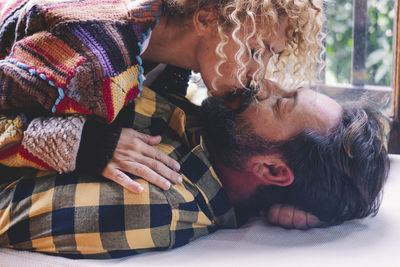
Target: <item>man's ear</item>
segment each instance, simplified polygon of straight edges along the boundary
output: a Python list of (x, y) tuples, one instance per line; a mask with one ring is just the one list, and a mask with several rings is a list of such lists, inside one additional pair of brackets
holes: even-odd
[(286, 163), (279, 154), (273, 154), (271, 155), (259, 155), (251, 157), (246, 165), (248, 170), (255, 176), (265, 185), (274, 185), (283, 187), (288, 186), (292, 184), (294, 180), (294, 174), (292, 170), (288, 167)]
[(216, 20), (216, 16), (214, 11), (206, 9), (200, 9), (195, 12), (193, 16), (193, 23), (195, 31), (200, 35), (204, 35), (206, 33), (211, 31), (214, 33), (216, 30), (216, 24), (215, 26)]

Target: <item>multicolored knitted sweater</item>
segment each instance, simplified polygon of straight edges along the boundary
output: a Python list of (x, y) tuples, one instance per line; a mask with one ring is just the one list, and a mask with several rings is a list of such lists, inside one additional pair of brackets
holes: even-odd
[(66, 2), (62, 0), (11, 0), (0, 2), (1, 13), (0, 22), (0, 55), (6, 58), (0, 62), (0, 110), (19, 108), (25, 109), (40, 106), (55, 114), (75, 113), (92, 114), (107, 122), (112, 122), (122, 107), (139, 95), (143, 80), (143, 72), (142, 61), (140, 57), (162, 10), (162, 1), (158, 0), (131, 1), (115, 0), (75, 0)]
[[(33, 0), (0, 1), (0, 53), (4, 58), (0, 63), (0, 113), (23, 110), (0, 118), (0, 164), (17, 167), (24, 166), (61, 172), (69, 172), (80, 166), (86, 169), (101, 171), (110, 159), (119, 137), (121, 128), (107, 123), (113, 122), (122, 108), (140, 95), (144, 71), (140, 56), (146, 47), (152, 30), (156, 25), (162, 10), (162, 0), (74, 0), (69, 2), (54, 0), (37, 1)], [(46, 111), (48, 117), (42, 117), (31, 120), (27, 114), (30, 109)], [(85, 116), (100, 119), (102, 124)], [(70, 113), (79, 115), (61, 115)]]

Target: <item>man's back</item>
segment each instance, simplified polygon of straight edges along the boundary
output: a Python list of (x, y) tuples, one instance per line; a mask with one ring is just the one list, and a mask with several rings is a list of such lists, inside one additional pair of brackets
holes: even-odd
[(101, 177), (88, 177), (74, 173), (59, 175), (28, 170), (26, 175), (13, 183), (1, 185), (0, 198), (0, 246), (52, 253), (77, 258), (111, 258), (131, 255), (151, 250), (168, 249), (183, 245), (198, 237), (214, 231), (219, 227), (236, 227), (236, 218), (231, 205), (209, 161), (207, 151), (202, 143), (190, 148), (184, 134), (185, 124), (184, 112), (150, 90), (145, 88), (140, 99), (127, 108), (133, 108), (122, 113), (115, 123), (131, 124), (126, 126), (150, 134), (160, 134), (164, 141), (157, 148), (180, 161), (182, 174), (184, 181), (182, 185), (173, 185), (170, 190), (164, 191), (141, 179), (134, 177), (144, 188), (143, 194), (130, 193), (117, 184)]

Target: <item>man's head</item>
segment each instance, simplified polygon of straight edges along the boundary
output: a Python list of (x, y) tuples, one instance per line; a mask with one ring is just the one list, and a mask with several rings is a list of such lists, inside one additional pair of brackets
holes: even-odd
[(253, 101), (241, 114), (225, 107), (223, 99), (211, 98), (204, 102), (202, 108), (205, 124), (206, 140), (211, 145), (214, 156), (224, 166), (224, 170), (235, 169), (236, 173), (231, 173), (226, 185), (228, 190), (235, 191), (233, 199), (238, 196), (238, 202), (246, 200), (239, 197), (243, 190), (252, 202), (257, 204), (259, 209), (267, 209), (272, 204), (277, 203), (290, 204), (312, 213), (328, 224), (335, 224), (347, 220), (364, 217), (377, 212), (380, 202), (381, 189), (386, 179), (389, 165), (386, 149), (383, 145), (383, 136), (380, 113), (372, 109), (356, 105), (340, 107), (334, 100), (308, 89), (302, 89), (291, 95), (276, 91), (268, 95), (262, 90), (257, 97), (258, 101)]

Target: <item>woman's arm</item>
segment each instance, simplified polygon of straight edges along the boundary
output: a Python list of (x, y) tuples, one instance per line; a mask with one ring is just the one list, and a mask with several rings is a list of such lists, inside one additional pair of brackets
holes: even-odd
[(161, 141), (161, 137), (152, 137), (126, 128), (122, 128), (117, 125), (104, 124), (88, 119), (84, 116), (78, 115), (47, 117), (40, 117), (28, 122), (26, 116), (21, 114), (13, 116), (0, 116), (0, 163), (12, 167), (30, 167), (43, 170), (52, 170), (62, 173), (76, 171), (95, 176), (101, 175), (114, 181), (125, 187), (129, 190), (138, 193), (142, 191), (138, 183), (129, 178), (126, 173), (136, 175), (164, 189), (168, 189), (171, 182), (180, 183), (181, 179), (177, 172), (180, 168), (179, 163), (153, 147)]

